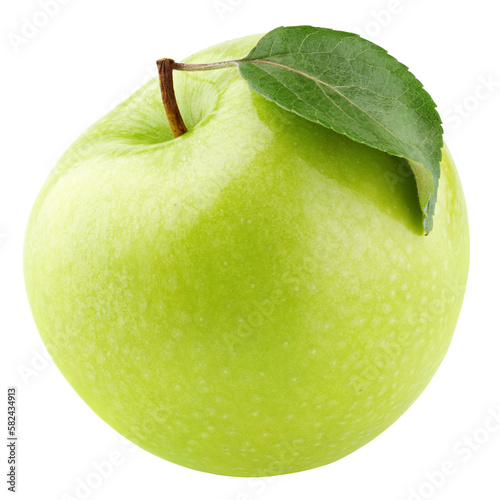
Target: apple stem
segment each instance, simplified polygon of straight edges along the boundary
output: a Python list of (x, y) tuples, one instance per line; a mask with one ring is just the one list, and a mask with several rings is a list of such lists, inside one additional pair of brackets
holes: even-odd
[(209, 70), (223, 68), (236, 65), (242, 60), (238, 59), (211, 63), (192, 64), (188, 63), (178, 63), (171, 59), (165, 58), (157, 60), (157, 65), (159, 73), (160, 82), (160, 86), (163, 103), (170, 126), (175, 138), (179, 137), (188, 131), (182, 117), (176, 101), (173, 83), (173, 70), (188, 71)]
[(188, 131), (180, 112), (176, 101), (173, 83), (173, 67), (174, 61), (171, 59), (159, 59), (157, 63), (160, 81), (160, 86), (163, 103), (170, 126), (175, 138), (179, 137)]

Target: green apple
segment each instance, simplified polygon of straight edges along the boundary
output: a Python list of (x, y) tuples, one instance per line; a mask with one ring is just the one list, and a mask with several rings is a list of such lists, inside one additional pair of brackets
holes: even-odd
[[(438, 368), (450, 343), (462, 303), (469, 262), (468, 223), (463, 193), (454, 163), (445, 147), (433, 230), (424, 237), (415, 180), (405, 161), (368, 147), (290, 113), (251, 91), (234, 66), (216, 71), (175, 72), (176, 95), (189, 132), (174, 140), (164, 112), (157, 78), (153, 80), (89, 129), (66, 153), (50, 175), (35, 204), (27, 228), (24, 257), (26, 287), (37, 327), (54, 361), (75, 390), (103, 420), (140, 447), (169, 461), (202, 471), (235, 476), (260, 476), (294, 472), (328, 464), (356, 450), (387, 428), (415, 401)], [(187, 62), (220, 61), (245, 56), (260, 37), (254, 36), (223, 43), (190, 57)]]

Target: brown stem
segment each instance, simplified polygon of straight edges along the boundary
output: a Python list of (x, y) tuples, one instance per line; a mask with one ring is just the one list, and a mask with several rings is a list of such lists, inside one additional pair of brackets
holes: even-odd
[(179, 110), (175, 96), (173, 81), (173, 69), (174, 61), (171, 59), (161, 59), (157, 61), (157, 65), (159, 73), (161, 94), (167, 117), (172, 131), (175, 138), (179, 137), (188, 131)]

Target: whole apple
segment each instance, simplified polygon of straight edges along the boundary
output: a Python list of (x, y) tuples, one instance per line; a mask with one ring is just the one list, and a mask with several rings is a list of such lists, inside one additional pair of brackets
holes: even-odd
[[(466, 207), (458, 175), (448, 150), (444, 149), (433, 230), (424, 237), (415, 179), (406, 161), (367, 147), (283, 109), (250, 90), (235, 67), (212, 71), (175, 73), (176, 96), (189, 132), (174, 140), (166, 119), (157, 78), (150, 82), (89, 129), (68, 150), (49, 176), (32, 210), (26, 234), (24, 260), (26, 287), (37, 328), (53, 359), (73, 388), (102, 419), (137, 445), (169, 461), (198, 470), (234, 476), (263, 476), (301, 471), (333, 462), (367, 443), (394, 422), (417, 398), (440, 365), (452, 338), (464, 294), (469, 262), (469, 240)], [(258, 41), (259, 35), (222, 43), (188, 58), (187, 62), (211, 62), (243, 57)]]

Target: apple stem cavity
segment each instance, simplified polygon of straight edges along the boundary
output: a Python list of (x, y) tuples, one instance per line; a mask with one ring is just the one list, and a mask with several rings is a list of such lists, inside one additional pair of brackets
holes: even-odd
[(187, 132), (188, 130), (184, 122), (176, 101), (173, 82), (173, 70), (188, 71), (194, 71), (218, 69), (236, 65), (242, 60), (240, 59), (210, 63), (193, 64), (187, 63), (178, 63), (171, 59), (165, 58), (157, 61), (160, 82), (160, 86), (163, 103), (170, 126), (175, 138), (179, 137)]

